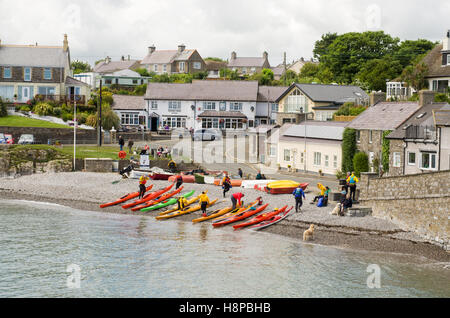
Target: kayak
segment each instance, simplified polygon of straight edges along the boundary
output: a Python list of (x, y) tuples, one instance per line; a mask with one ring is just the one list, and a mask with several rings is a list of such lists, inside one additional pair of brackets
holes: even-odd
[(227, 219), (234, 216), (238, 214), (246, 211), (257, 205), (260, 202), (261, 198), (259, 198), (254, 201), (254, 202), (250, 204), (246, 207), (242, 207), (242, 208), (235, 212), (230, 212), (222, 216), (215, 219), (214, 223), (219, 222), (223, 220)]
[(205, 176), (200, 174), (194, 174), (195, 179), (195, 183), (200, 184), (205, 184)]
[[(177, 203), (178, 198), (173, 198), (166, 200), (156, 205), (146, 208), (142, 209), (141, 212), (148, 212), (160, 209)], [(194, 196), (195, 191), (191, 191), (183, 195), (184, 198), (190, 198), (193, 194)], [(195, 202), (197, 200), (194, 200), (191, 204)]]
[(154, 173), (149, 177), (153, 180), (167, 180), (172, 176), (174, 175), (172, 174), (155, 173)]
[(164, 189), (159, 190), (152, 193), (149, 193), (142, 198), (131, 203), (123, 205), (122, 208), (127, 209), (143, 203), (147, 202), (156, 198), (169, 191), (174, 185), (172, 184), (170, 185)]
[[(179, 210), (178, 208), (178, 204), (176, 204), (173, 208), (164, 212), (162, 212), (158, 215), (165, 215)], [(200, 199), (200, 195), (196, 197), (195, 197), (188, 201), (185, 207), (186, 208), (188, 207)]]
[[(100, 205), (100, 208), (104, 208), (114, 206), (122, 203), (135, 198), (139, 196), (139, 192), (136, 192), (128, 194), (113, 202), (107, 203)], [(153, 185), (149, 185), (151, 186), (147, 187), (146, 191), (150, 191), (153, 187)]]
[[(195, 183), (195, 177), (192, 175), (182, 175), (181, 178), (182, 176), (183, 183)], [(168, 181), (176, 183), (177, 179), (177, 176), (173, 176), (169, 177)]]
[(265, 210), (269, 205), (270, 204), (266, 204), (258, 208), (252, 208), (248, 210), (229, 218), (222, 221), (221, 222), (213, 223), (213, 227), (217, 228), (223, 226), (237, 222), (248, 218)]
[(282, 214), (277, 215), (273, 217), (250, 228), (251, 229), (255, 231), (257, 231), (266, 228), (270, 226), (278, 223), (282, 221), (288, 217), (293, 213), (293, 209), (291, 207), (291, 209), (287, 211)]
[[(241, 187), (243, 180), (242, 180), (235, 179), (231, 180), (231, 186), (234, 187)], [(222, 186), (223, 184), (222, 185), (222, 180), (220, 179), (215, 179), (214, 181), (214, 185), (218, 186)]]
[(145, 203), (142, 205), (140, 205), (131, 209), (133, 211), (138, 211), (142, 209), (147, 208), (151, 206), (155, 205), (172, 197), (176, 195), (181, 192), (184, 187), (183, 186), (178, 189), (169, 193), (163, 195), (156, 199), (154, 199)]
[[(284, 207), (278, 210), (275, 210), (271, 212), (262, 214), (252, 219), (247, 222), (237, 225), (233, 226), (234, 230), (241, 228), (246, 227), (257, 224), (270, 219), (280, 214), (285, 212), (287, 208), (287, 206)], [(289, 213), (292, 209), (292, 207), (289, 211)]]
[(195, 219), (191, 222), (195, 223), (198, 223), (213, 219), (224, 215), (230, 212), (236, 212), (241, 208), (236, 208), (236, 209), (232, 211), (232, 207), (228, 207), (220, 210), (217, 210), (212, 213), (208, 216), (207, 217), (203, 217), (196, 219)]
[(304, 191), (309, 185), (309, 183), (302, 183), (304, 184), (299, 184), (296, 186), (290, 186), (282, 187), (278, 186), (278, 187), (272, 188), (268, 185), (266, 186), (256, 185), (253, 187), (257, 190), (265, 192), (271, 194), (292, 194), (294, 190), (298, 188), (299, 185)]
[[(199, 204), (193, 207), (187, 208), (186, 208), (182, 210), (175, 211), (171, 213), (165, 215), (161, 215), (156, 217), (157, 220), (163, 220), (172, 218), (188, 214), (201, 210), (201, 205)], [(207, 207), (210, 207), (214, 205), (218, 200), (218, 199), (215, 200), (210, 202)]]

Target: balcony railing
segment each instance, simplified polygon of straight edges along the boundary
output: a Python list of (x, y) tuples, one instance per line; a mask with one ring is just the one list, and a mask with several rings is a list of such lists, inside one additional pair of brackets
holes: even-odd
[(406, 139), (412, 139), (431, 140), (436, 140), (437, 138), (436, 130), (434, 126), (411, 126), (406, 129)]
[(76, 100), (77, 104), (84, 105), (86, 104), (86, 96), (84, 95), (69, 95), (71, 96), (63, 95), (50, 95), (38, 94), (35, 96), (36, 100), (43, 101), (52, 101), (60, 103), (73, 104), (74, 104)]

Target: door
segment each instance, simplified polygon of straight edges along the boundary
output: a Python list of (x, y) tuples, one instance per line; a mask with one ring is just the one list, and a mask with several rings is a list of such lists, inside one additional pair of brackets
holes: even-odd
[(151, 117), (151, 126), (150, 128), (152, 132), (156, 132), (158, 129), (158, 117)]
[(28, 87), (23, 87), (22, 90), (22, 102), (28, 102), (30, 99), (30, 88)]

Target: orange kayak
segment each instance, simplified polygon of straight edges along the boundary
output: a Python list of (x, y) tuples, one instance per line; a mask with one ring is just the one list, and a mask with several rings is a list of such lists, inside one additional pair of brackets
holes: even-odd
[[(237, 225), (232, 226), (235, 230), (241, 228), (257, 224), (263, 222), (272, 218), (280, 214), (285, 212), (287, 208), (287, 206), (284, 207), (278, 210), (275, 210), (269, 213), (265, 213), (255, 217), (247, 222)], [(292, 208), (288, 211), (289, 213), (292, 209)]]
[(243, 207), (237, 211), (235, 210), (224, 215), (216, 218), (213, 222), (216, 223), (224, 220), (241, 213), (246, 211), (257, 205), (259, 203), (260, 203), (261, 198), (260, 197), (246, 207)]
[(150, 193), (146, 195), (141, 199), (134, 201), (134, 202), (123, 205), (122, 208), (127, 209), (143, 203), (147, 202), (156, 198), (169, 191), (174, 185), (175, 184), (172, 184), (170, 185), (164, 189), (159, 190), (152, 193)]
[[(182, 175), (181, 178), (182, 176), (183, 183), (195, 183), (195, 177), (192, 175)], [(167, 180), (170, 182), (175, 182), (177, 181), (176, 178), (178, 176), (172, 176)]]
[[(104, 208), (114, 206), (122, 203), (135, 198), (139, 196), (139, 192), (136, 192), (128, 194), (113, 202), (107, 203), (100, 205), (100, 208)], [(153, 187), (153, 185), (151, 185), (145, 189), (147, 190), (145, 191), (150, 191)]]
[(131, 211), (138, 211), (142, 209), (147, 208), (166, 200), (176, 195), (182, 191), (184, 187), (183, 186), (178, 189), (169, 193), (165, 194), (161, 196), (157, 199), (152, 200), (145, 203), (136, 207), (132, 208)]
[(243, 220), (261, 212), (265, 210), (269, 205), (270, 204), (266, 204), (256, 209), (250, 209), (246, 211), (229, 218), (224, 220), (220, 222), (214, 223), (212, 226), (216, 228)]

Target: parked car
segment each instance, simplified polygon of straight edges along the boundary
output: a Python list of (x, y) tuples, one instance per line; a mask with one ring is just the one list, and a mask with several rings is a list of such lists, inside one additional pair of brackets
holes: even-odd
[(194, 132), (192, 138), (194, 140), (210, 141), (219, 140), (222, 138), (222, 135), (220, 131), (213, 129), (199, 129), (195, 131)]
[(2, 133), (0, 133), (0, 144), (6, 144), (7, 142), (6, 136)]
[(4, 136), (6, 137), (7, 143), (8, 144), (14, 144), (14, 140), (11, 134), (5, 134)]
[(34, 144), (35, 142), (35, 140), (34, 135), (30, 134), (22, 134), (19, 139), (18, 144), (24, 145), (27, 144)]

